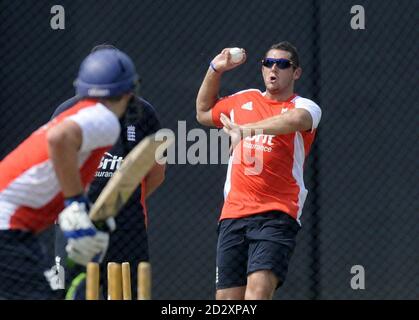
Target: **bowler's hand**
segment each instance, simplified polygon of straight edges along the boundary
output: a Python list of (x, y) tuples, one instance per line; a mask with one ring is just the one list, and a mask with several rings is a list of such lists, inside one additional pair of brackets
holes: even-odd
[(220, 117), (220, 120), (224, 126), (223, 129), (226, 133), (230, 135), (231, 139), (230, 153), (231, 155), (234, 150), (234, 149), (240, 142), (242, 138), (242, 134), (240, 126), (231, 121), (226, 115), (222, 113)]
[(236, 63), (232, 62), (231, 60), (231, 56), (229, 50), (232, 48), (224, 48), (221, 53), (216, 56), (212, 61), (213, 66), (214, 66), (218, 73), (222, 73), (226, 71), (230, 70), (244, 63), (247, 59), (246, 52), (244, 49), (242, 49), (243, 53), (243, 58), (240, 62)]

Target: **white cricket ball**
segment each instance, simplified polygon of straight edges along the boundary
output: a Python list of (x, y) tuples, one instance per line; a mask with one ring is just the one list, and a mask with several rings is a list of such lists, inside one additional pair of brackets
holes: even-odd
[(238, 63), (238, 62), (242, 61), (244, 55), (241, 49), (236, 47), (235, 48), (231, 48), (229, 51), (231, 57), (231, 61), (234, 63)]

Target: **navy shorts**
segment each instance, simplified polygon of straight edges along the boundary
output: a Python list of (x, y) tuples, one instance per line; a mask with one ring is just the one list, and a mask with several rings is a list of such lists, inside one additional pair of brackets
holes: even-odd
[(49, 267), (46, 262), (41, 246), (36, 236), (29, 232), (14, 230), (0, 230), (0, 299), (17, 299), (22, 300), (26, 299), (37, 300), (41, 299), (46, 300), (57, 298), (44, 275), (44, 271)]
[(272, 270), (279, 280), (278, 287), (284, 283), (287, 274), (289, 262), (296, 244), (296, 236), (301, 227), (291, 216), (279, 211), (270, 211), (265, 213), (253, 215), (249, 217), (236, 219), (225, 219), (220, 221), (218, 228), (217, 259), (217, 268), (216, 285), (217, 289), (221, 289), (244, 286), (247, 284), (247, 276), (253, 272), (261, 270)]

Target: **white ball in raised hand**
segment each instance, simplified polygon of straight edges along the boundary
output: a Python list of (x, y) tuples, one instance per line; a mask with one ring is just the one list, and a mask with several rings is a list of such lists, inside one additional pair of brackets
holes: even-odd
[(231, 60), (233, 63), (237, 63), (241, 61), (242, 61), (243, 57), (243, 53), (241, 49), (239, 48), (231, 48), (229, 51), (231, 59)]

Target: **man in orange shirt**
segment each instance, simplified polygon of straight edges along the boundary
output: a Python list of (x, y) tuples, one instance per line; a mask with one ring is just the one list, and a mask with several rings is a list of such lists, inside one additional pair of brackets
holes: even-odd
[(225, 200), (219, 223), (219, 235), (217, 247), (217, 299), (272, 299), (275, 290), (284, 283), (290, 259), (294, 250), (296, 236), (300, 228), (300, 217), (307, 193), (303, 179), (303, 164), (312, 144), (321, 116), (321, 110), (317, 103), (294, 94), (294, 82), (300, 78), (302, 72), (297, 51), (288, 41), (272, 45), (266, 53), (262, 63), (262, 74), (266, 88), (265, 93), (255, 89), (244, 90), (227, 97), (219, 98), (218, 93), (222, 74), (246, 62), (245, 51), (241, 61), (233, 64), (228, 48), (224, 50), (213, 59), (198, 93), (196, 107), (198, 120), (202, 125), (221, 127), (231, 136), (233, 153), (230, 158), (224, 190)]

